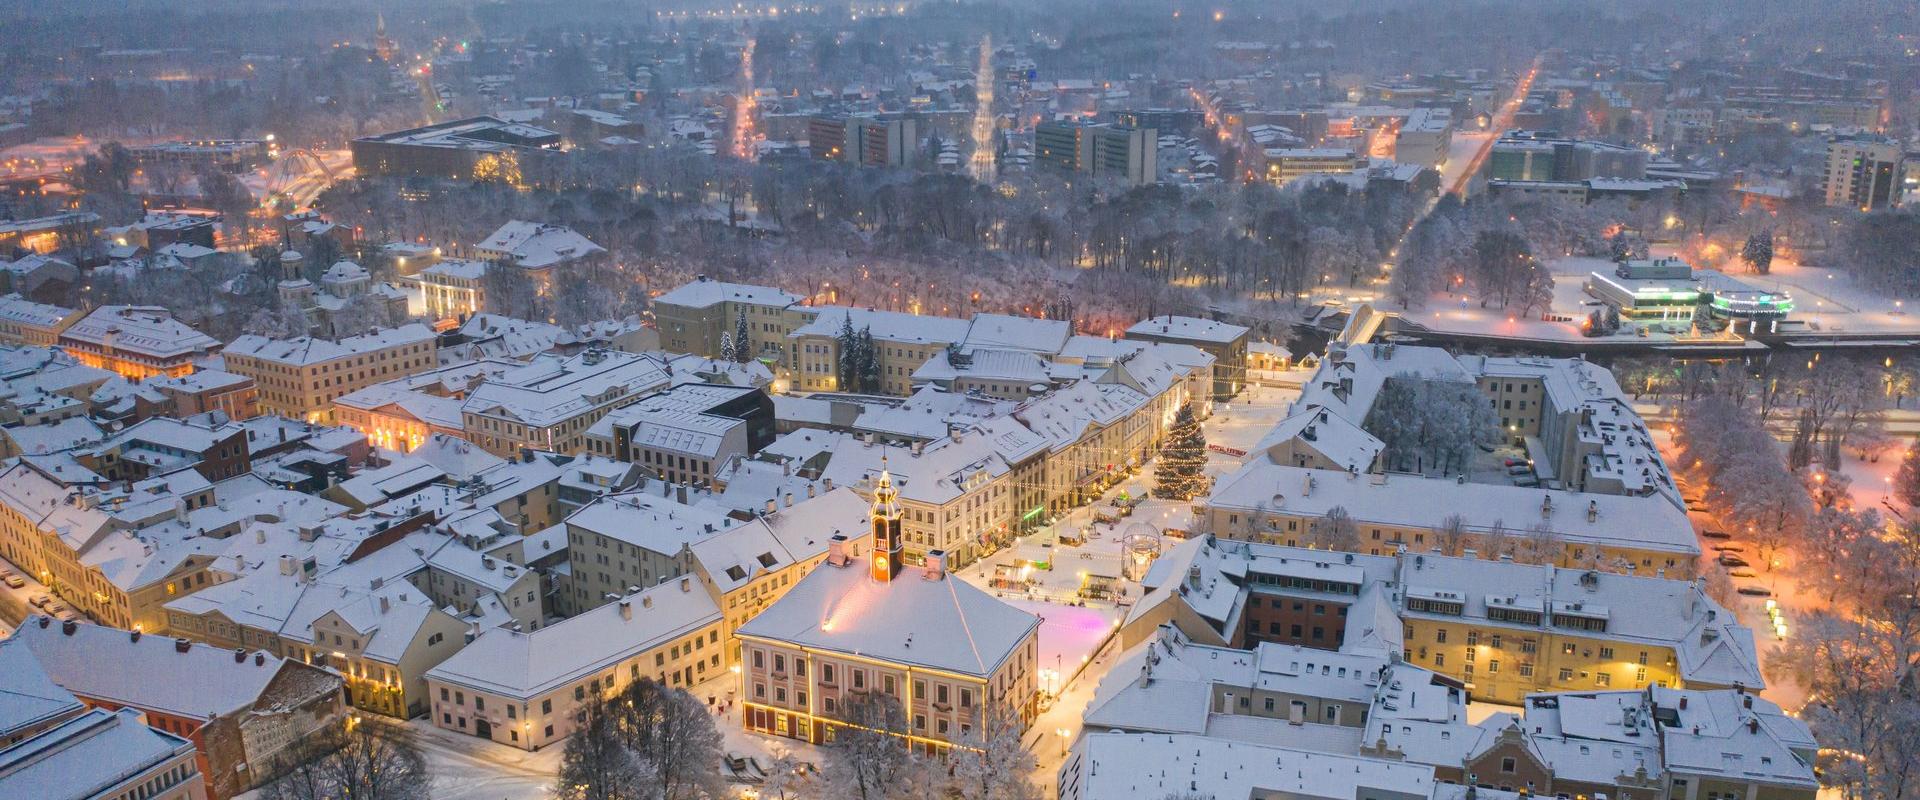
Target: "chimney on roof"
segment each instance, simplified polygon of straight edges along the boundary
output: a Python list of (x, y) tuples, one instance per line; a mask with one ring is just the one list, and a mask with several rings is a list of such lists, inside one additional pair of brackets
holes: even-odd
[(776, 499), (771, 497), (766, 501), (764, 514), (773, 514), (777, 509), (777, 504)]
[(254, 655), (254, 660), (255, 666), (263, 666), (265, 661), (265, 656), (264, 652), (256, 652)]
[(826, 491), (832, 491), (834, 488), (834, 483), (832, 477), (823, 477), (822, 482), (823, 486)]
[(623, 598), (618, 601), (619, 611), (621, 617), (623, 621), (632, 619), (632, 607), (631, 602), (628, 598)]
[(142, 631), (137, 628), (130, 632), (130, 641), (137, 643), (142, 635)]
[(77, 622), (73, 620), (67, 620), (62, 622), (62, 631), (64, 635), (71, 636), (77, 631)]
[(1678, 706), (1680, 710), (1686, 710), (1688, 706), (1688, 696), (1682, 695), (1679, 700)]
[(943, 578), (946, 571), (945, 567), (946, 557), (944, 550), (935, 549), (927, 552), (924, 557), (923, 562), (924, 577), (929, 580), (939, 580)]
[(180, 638), (175, 638), (174, 645), (175, 652), (183, 654), (189, 652), (191, 645), (191, 641), (181, 636)]
[(681, 576), (679, 579), (679, 585), (683, 593), (690, 592), (691, 588), (691, 576)]
[(389, 612), (391, 607), (390, 598), (382, 594), (379, 598), (379, 609), (382, 614)]
[(813, 482), (808, 482), (806, 485), (806, 498), (812, 498), (815, 496), (815, 488)]
[(829, 540), (827, 563), (837, 567), (844, 566), (849, 562), (848, 543), (847, 537), (843, 534), (836, 534)]
[(1743, 707), (1750, 710), (1753, 706), (1753, 697), (1749, 694), (1742, 694), (1743, 702)]
[(245, 663), (247, 652), (245, 648), (236, 648), (234, 651), (234, 659), (235, 663)]
[(784, 507), (790, 508), (793, 506), (794, 498), (793, 492), (785, 492), (784, 499)]
[(1599, 515), (1599, 510), (1597, 504), (1597, 500), (1590, 499), (1589, 506), (1587, 513), (1587, 520), (1590, 522), (1595, 522)]
[(1758, 732), (1759, 722), (1757, 718), (1750, 718), (1747, 722), (1747, 726), (1750, 734), (1757, 734)]

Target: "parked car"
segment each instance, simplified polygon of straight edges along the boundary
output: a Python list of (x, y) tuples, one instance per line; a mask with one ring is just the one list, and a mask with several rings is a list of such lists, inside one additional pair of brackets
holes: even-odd
[(1708, 529), (1702, 531), (1702, 536), (1709, 539), (1726, 540), (1731, 538), (1730, 534), (1719, 530)]
[(1757, 577), (1755, 573), (1747, 569), (1734, 569), (1729, 572), (1729, 575), (1734, 578), (1750, 579)]
[(1758, 597), (1771, 597), (1773, 593), (1765, 587), (1753, 586), (1741, 587), (1736, 590), (1739, 594)]
[(1508, 474), (1517, 476), (1522, 475), (1533, 474), (1533, 468), (1529, 465), (1522, 463), (1523, 464), (1513, 465), (1507, 468)]
[(1502, 463), (1503, 466), (1510, 468), (1517, 466), (1525, 466), (1529, 463), (1523, 459), (1510, 457), (1504, 459)]
[(1534, 488), (1539, 486), (1539, 481), (1534, 477), (1529, 475), (1522, 477), (1516, 477), (1513, 481), (1513, 485), (1524, 488)]
[(1744, 559), (1731, 553), (1722, 553), (1718, 558), (1718, 562), (1722, 565), (1728, 567), (1746, 567), (1751, 565)]
[(1744, 548), (1739, 545), (1727, 544), (1713, 545), (1711, 549), (1718, 552), (1744, 553)]
[(0, 582), (4, 582), (6, 586), (16, 589), (21, 588), (25, 586), (25, 581), (20, 575), (9, 573), (0, 578)]
[(50, 597), (44, 594), (38, 594), (33, 597), (29, 601), (32, 606), (45, 610), (51, 601)]

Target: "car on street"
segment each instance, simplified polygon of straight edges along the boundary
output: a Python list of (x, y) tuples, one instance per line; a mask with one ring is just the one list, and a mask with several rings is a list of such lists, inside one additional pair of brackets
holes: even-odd
[(1741, 587), (1736, 590), (1739, 594), (1757, 597), (1771, 597), (1773, 593), (1765, 587), (1751, 586)]
[(1737, 555), (1730, 553), (1722, 553), (1717, 559), (1720, 564), (1727, 567), (1745, 567), (1750, 566), (1749, 562)]
[(4, 582), (6, 586), (16, 589), (21, 588), (25, 586), (25, 581), (20, 575), (9, 573), (0, 578), (0, 582)]
[(1744, 553), (1744, 549), (1742, 546), (1729, 544), (1713, 545), (1711, 549), (1717, 552), (1728, 553), (1726, 552), (1737, 553)]
[(51, 598), (44, 594), (37, 594), (29, 600), (30, 604), (36, 608), (45, 609), (51, 603)]
[(1701, 535), (1706, 538), (1722, 540), (1726, 540), (1731, 538), (1730, 534), (1719, 530), (1708, 529), (1703, 531)]
[(1734, 578), (1749, 579), (1758, 577), (1755, 573), (1750, 570), (1744, 569), (1734, 569), (1729, 572), (1729, 575)]

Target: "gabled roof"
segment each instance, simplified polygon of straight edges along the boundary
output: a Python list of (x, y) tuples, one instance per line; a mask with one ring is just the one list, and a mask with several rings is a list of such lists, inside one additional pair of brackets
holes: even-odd
[(679, 578), (531, 632), (499, 628), (484, 631), (470, 643), (427, 673), (427, 678), (522, 700), (531, 700), (721, 620), (721, 613), (711, 596), (691, 575)]
[(194, 642), (180, 653), (173, 638), (144, 635), (87, 623), (76, 624), (73, 634), (65, 633), (63, 623), (50, 621), (44, 628), (37, 617), (29, 619), (4, 646), (28, 649), (55, 683), (82, 697), (199, 719), (244, 709), (254, 704), (281, 667), (284, 659), (264, 653), (247, 653), (237, 660), (233, 651)]

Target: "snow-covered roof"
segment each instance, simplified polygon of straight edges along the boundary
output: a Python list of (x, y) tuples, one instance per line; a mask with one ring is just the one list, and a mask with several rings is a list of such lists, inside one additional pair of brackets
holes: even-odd
[(1523, 531), (1532, 524), (1544, 524), (1564, 542), (1670, 553), (1681, 562), (1690, 562), (1701, 550), (1683, 511), (1665, 499), (1520, 487), (1407, 474), (1369, 475), (1275, 464), (1266, 459), (1252, 459), (1216, 484), (1206, 503), (1213, 507), (1236, 509), (1265, 508), (1269, 513), (1308, 517), (1321, 517), (1335, 507), (1343, 507), (1361, 527), (1433, 528), (1450, 515), (1459, 514), (1469, 532), (1484, 533), (1502, 526), (1511, 531)]
[(1349, 800), (1382, 792), (1411, 797), (1427, 797), (1437, 784), (1432, 767), (1370, 758), (1287, 748), (1195, 734), (1100, 733), (1087, 733), (1077, 746), (1080, 756), (1069, 761), (1078, 774), (1062, 779), (1077, 784), (1078, 796), (1089, 798), (1129, 797), (1154, 798), (1184, 795), (1227, 798), (1279, 796), (1317, 800)]
[(883, 582), (872, 579), (865, 561), (857, 557), (844, 566), (824, 564), (795, 584), (782, 598), (737, 629), (738, 635), (985, 678), (991, 676), (1036, 630), (1041, 622), (1034, 615), (1006, 604), (969, 583), (950, 576), (930, 579), (909, 568), (894, 580)]
[(45, 617), (29, 619), (4, 646), (29, 649), (51, 680), (77, 695), (97, 701), (163, 712), (191, 719), (202, 719), (251, 707), (279, 671), (284, 660), (263, 651), (236, 658), (235, 651), (194, 642), (181, 653), (173, 638), (141, 635), (114, 628), (79, 622), (68, 635), (62, 622), (52, 621), (44, 627), (37, 621)]
[(664, 387), (670, 379), (655, 359), (616, 351), (590, 351), (567, 357), (540, 355), (525, 365), (484, 382), (470, 393), (462, 407), (463, 413), (511, 417), (533, 428), (544, 428), (608, 402)]
[(956, 318), (867, 309), (829, 306), (819, 308), (817, 318), (788, 335), (793, 338), (810, 336), (837, 337), (844, 326), (849, 320), (854, 331), (869, 331), (874, 339), (898, 343), (942, 346), (963, 341), (971, 325), (969, 321)]
[(105, 438), (105, 432), (95, 423), (87, 417), (70, 417), (55, 422), (37, 425), (23, 425), (0, 429), (0, 434), (12, 440), (14, 449), (23, 454), (45, 454), (75, 449), (98, 442)]
[(1183, 316), (1163, 315), (1142, 320), (1129, 327), (1126, 332), (1129, 336), (1152, 337), (1205, 342), (1211, 344), (1226, 344), (1245, 337), (1251, 329), (1228, 323)]
[(1072, 334), (1072, 325), (1070, 321), (1031, 318), (999, 314), (978, 313), (971, 319), (962, 345), (963, 349), (1022, 350), (1050, 355), (1059, 351)]
[(773, 287), (731, 283), (711, 279), (703, 276), (666, 292), (655, 298), (653, 303), (695, 308), (706, 308), (725, 302), (731, 302), (765, 306), (784, 307), (799, 302), (802, 298), (798, 295)]
[(55, 327), (68, 317), (77, 312), (73, 309), (31, 301), (17, 294), (9, 294), (0, 298), (0, 320), (17, 324), (45, 327)]
[(1660, 734), (1666, 767), (1670, 772), (1721, 777), (1738, 781), (1754, 780), (1812, 790), (1819, 784), (1806, 756), (1817, 751), (1818, 745), (1805, 722), (1782, 711), (1777, 704), (1753, 694), (1725, 691), (1682, 690), (1655, 686), (1647, 691), (1660, 716), (1670, 713), (1673, 721), (1662, 726)]
[(18, 745), (0, 751), (0, 796), (46, 800), (86, 800), (106, 796), (130, 778), (158, 768), (176, 759), (186, 759), (194, 750), (193, 742), (148, 726), (135, 708), (112, 712), (96, 708)]
[[(1404, 598), (1443, 596), (1462, 606), (1458, 616), (1411, 610), (1402, 602), (1400, 614), (1435, 619), (1471, 619), (1490, 626), (1550, 627), (1556, 615), (1602, 620), (1608, 638), (1617, 642), (1640, 642), (1674, 649), (1680, 678), (1690, 685), (1764, 687), (1751, 631), (1740, 625), (1734, 614), (1713, 600), (1695, 582), (1472, 558), (1448, 557), (1430, 553), (1418, 557), (1402, 556), (1401, 580)], [(1488, 608), (1517, 608), (1542, 612), (1540, 625), (1490, 619)]]
[(775, 512), (756, 516), (753, 520), (719, 532), (691, 544), (692, 556), (718, 592), (727, 593), (761, 576), (814, 558), (826, 552), (830, 538), (839, 534), (855, 540), (866, 534), (868, 503), (848, 488), (841, 487), (815, 497), (802, 498), (789, 507), (778, 501)]
[(992, 442), (983, 437), (967, 436), (958, 441), (948, 438), (936, 440), (921, 448), (900, 447), (857, 440), (843, 440), (837, 445), (823, 475), (838, 485), (863, 487), (884, 469), (889, 472), (902, 500), (940, 506), (984, 487), (985, 481), (1007, 474), (1011, 466), (996, 452)]
[(711, 595), (691, 575), (670, 581), (528, 633), (500, 627), (486, 631), (427, 673), (428, 680), (468, 687), (473, 690), (528, 702), (717, 622), (722, 616)]
[(1274, 450), (1290, 442), (1309, 447), (1346, 470), (1367, 471), (1385, 444), (1352, 422), (1326, 409), (1316, 406), (1302, 409), (1280, 421), (1254, 446), (1253, 451), (1267, 453), (1271, 462), (1278, 463)]
[(540, 269), (606, 251), (574, 230), (565, 226), (510, 219), (482, 242), (475, 245), (475, 249), (482, 252), (510, 258), (519, 266), (530, 269)]
[(0, 742), (9, 739), (15, 732), (39, 725), (64, 715), (74, 714), (86, 708), (74, 695), (51, 680), (28, 647), (0, 641)]
[(367, 355), (386, 350), (435, 341), (436, 334), (423, 324), (410, 323), (394, 328), (380, 329), (364, 334), (331, 341), (309, 337), (280, 340), (250, 334), (237, 337), (225, 350), (227, 357), (244, 356), (289, 366), (307, 367), (341, 359)]
[(110, 305), (100, 307), (78, 321), (62, 333), (62, 338), (103, 348), (109, 347), (163, 359), (178, 358), (221, 348), (219, 341), (173, 318), (170, 312), (162, 307)]
[[(720, 510), (703, 505), (683, 504), (657, 490), (638, 490), (602, 496), (567, 517), (565, 521), (569, 527), (600, 535), (661, 554), (675, 557), (686, 546), (740, 523)], [(668, 484), (660, 483), (662, 489), (670, 488)]]

